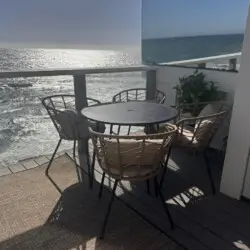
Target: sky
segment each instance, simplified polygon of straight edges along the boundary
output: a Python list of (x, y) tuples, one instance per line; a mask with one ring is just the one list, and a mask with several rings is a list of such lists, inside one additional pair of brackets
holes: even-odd
[(244, 31), (248, 5), (250, 0), (0, 0), (0, 45), (5, 44), (25, 44), (41, 46), (64, 47), (79, 47), (90, 46), (91, 48), (108, 47), (113, 47), (114, 45), (129, 46), (140, 45), (141, 33), (143, 38), (168, 37), (205, 34), (232, 33), (238, 33)]
[(143, 0), (142, 15), (142, 38), (174, 37), (179, 36), (186, 36), (210, 34), (224, 34), (243, 33), (245, 28), (247, 13), (250, 0)]
[(98, 47), (118, 45), (132, 45), (139, 44), (141, 39), (141, 0), (0, 0), (0, 44), (6, 44), (10, 43), (19, 44), (25, 43), (28, 44), (49, 45), (64, 46), (68, 44), (70, 47), (85, 46)]

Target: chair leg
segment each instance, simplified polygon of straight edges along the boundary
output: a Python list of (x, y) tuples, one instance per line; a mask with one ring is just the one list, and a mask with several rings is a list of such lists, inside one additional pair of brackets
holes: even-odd
[(119, 124), (117, 131), (118, 136), (120, 133), (121, 126)]
[(92, 158), (91, 171), (92, 169), (91, 178), (91, 185), (89, 186), (93, 187), (93, 185), (95, 173), (94, 174), (95, 169), (94, 168), (95, 166), (96, 154), (94, 149)]
[(129, 126), (128, 129), (127, 135), (129, 135), (130, 134), (131, 126)]
[(166, 204), (164, 196), (160, 187), (156, 179), (155, 178), (155, 183), (158, 187), (158, 193), (163, 206), (164, 210), (167, 215), (170, 222), (171, 229), (174, 230), (175, 228), (175, 227), (172, 217), (168, 208), (168, 205)]
[(92, 164), (90, 162), (89, 149), (88, 138), (87, 140), (86, 138), (84, 143), (86, 144), (86, 152), (87, 162), (88, 172), (89, 184), (89, 188), (91, 189), (93, 188), (93, 184), (92, 179), (93, 179), (92, 174), (93, 173), (95, 172), (90, 168), (92, 168)]
[(73, 159), (75, 163), (77, 176), (78, 177), (78, 181), (81, 182), (81, 175), (79, 169), (79, 167), (76, 160), (76, 140), (74, 140), (73, 145)]
[(214, 196), (216, 192), (215, 187), (214, 181), (212, 175), (210, 166), (209, 161), (206, 150), (204, 152), (204, 158), (207, 171), (209, 178), (212, 191), (212, 192)]
[(159, 186), (160, 184), (160, 188), (161, 190), (164, 181), (167, 169), (169, 159), (171, 154), (172, 148), (170, 145), (169, 151), (167, 155), (167, 157), (163, 167), (163, 171), (160, 182)]
[(113, 187), (111, 199), (108, 206), (108, 209), (105, 216), (102, 228), (101, 230), (100, 239), (103, 239), (104, 237), (105, 231), (107, 224), (110, 213), (114, 199), (115, 195), (116, 187), (117, 189), (118, 180), (115, 180), (114, 186)]
[(99, 192), (98, 197), (101, 198), (102, 196), (103, 188), (105, 177), (105, 172), (103, 172), (102, 179), (101, 180)]
[(45, 171), (45, 174), (46, 176), (51, 182), (59, 192), (60, 193), (62, 193), (61, 189), (59, 187), (50, 176), (49, 174), (49, 170), (56, 154), (62, 141), (62, 139), (60, 138), (56, 147), (51, 158)]
[(159, 132), (160, 126), (158, 123), (156, 126), (156, 132)]
[(114, 133), (113, 132), (113, 125), (111, 123), (110, 128), (110, 134)]

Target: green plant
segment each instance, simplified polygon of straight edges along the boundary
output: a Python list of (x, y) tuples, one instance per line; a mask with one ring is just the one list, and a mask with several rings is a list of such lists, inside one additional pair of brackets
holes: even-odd
[[(179, 84), (175, 87), (176, 91), (176, 97), (177, 105), (179, 106), (183, 106), (187, 104), (191, 104), (198, 107), (199, 103), (203, 103), (216, 102), (223, 100), (225, 100), (226, 96), (226, 93), (222, 91), (218, 88), (213, 81), (208, 81), (204, 78), (207, 78), (203, 72), (198, 72), (198, 70), (196, 70), (193, 74), (179, 78)], [(194, 115), (196, 115), (195, 113), (199, 112), (199, 110), (191, 108), (193, 109), (191, 110), (184, 110), (190, 112)]]

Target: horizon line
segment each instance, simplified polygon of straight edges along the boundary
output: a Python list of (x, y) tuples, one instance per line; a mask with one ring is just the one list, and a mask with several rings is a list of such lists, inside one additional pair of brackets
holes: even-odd
[(167, 36), (153, 37), (143, 38), (142, 36), (142, 40), (158, 39), (162, 39), (177, 38), (184, 38), (193, 37), (210, 36), (215, 36), (222, 35), (220, 36), (225, 35), (225, 36), (228, 35), (244, 35), (244, 32), (237, 32), (235, 33), (216, 33), (204, 34), (188, 35), (183, 35), (171, 36)]
[(18, 43), (11, 43), (5, 42), (1, 43), (0, 41), (0, 49), (45, 49), (62, 50), (60, 49), (67, 50), (84, 50), (111, 51), (124, 51), (139, 50), (140, 48), (140, 44), (131, 45), (131, 44), (125, 45), (127, 44), (120, 44), (116, 45), (112, 44), (108, 45), (93, 45), (87, 44), (89, 45), (72, 44), (60, 43), (62, 44), (48, 43), (30, 43), (26, 42)]

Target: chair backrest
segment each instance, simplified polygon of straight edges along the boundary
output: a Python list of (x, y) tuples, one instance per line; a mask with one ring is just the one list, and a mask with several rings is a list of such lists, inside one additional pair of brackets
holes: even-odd
[[(121, 102), (138, 101), (146, 101), (147, 97), (146, 95), (147, 93), (147, 89), (145, 88), (132, 88), (134, 89), (130, 89), (124, 90), (120, 92), (113, 96), (113, 102)], [(164, 103), (166, 97), (164, 92), (161, 91), (156, 89), (153, 101), (160, 104)]]
[(126, 136), (105, 134), (94, 132), (90, 127), (90, 132), (95, 150), (97, 154), (97, 158), (100, 165), (103, 170), (115, 179), (126, 180), (143, 180), (151, 178), (157, 173), (164, 161), (173, 137), (176, 133), (177, 129), (175, 125), (166, 124), (164, 132), (158, 134), (144, 135), (139, 136), (133, 135), (128, 135)]
[(202, 112), (203, 114), (205, 110), (213, 111), (211, 114), (211, 112), (204, 115), (208, 115), (216, 113), (223, 111), (229, 110), (232, 107), (226, 102), (218, 101), (220, 102), (205, 102), (189, 103), (178, 105), (176, 107), (178, 111), (179, 115), (179, 120), (184, 116), (188, 114), (189, 114), (194, 117), (201, 116)]
[[(191, 118), (181, 120), (176, 124), (178, 128), (178, 133), (181, 137), (185, 128), (185, 124), (187, 121), (190, 125), (190, 121), (192, 121), (194, 125), (195, 123), (194, 130), (192, 136), (193, 137), (189, 139), (188, 143), (197, 148), (198, 149), (203, 149), (209, 147), (209, 145), (214, 135), (215, 135), (226, 116), (227, 115), (227, 111), (223, 111), (218, 113), (210, 115)], [(177, 140), (179, 139), (177, 135)]]
[[(49, 115), (59, 135), (62, 139), (69, 140), (75, 140), (86, 137), (86, 128), (83, 126), (84, 118), (78, 115), (76, 111), (75, 104), (75, 95), (62, 95), (56, 95), (48, 96), (42, 99), (42, 103)], [(99, 101), (91, 98), (87, 98), (88, 106), (100, 104)]]

